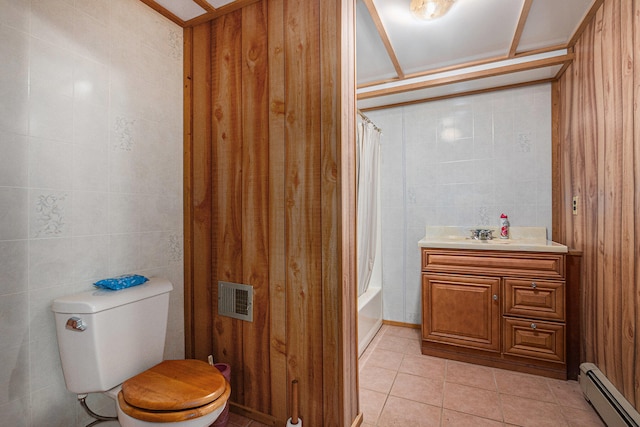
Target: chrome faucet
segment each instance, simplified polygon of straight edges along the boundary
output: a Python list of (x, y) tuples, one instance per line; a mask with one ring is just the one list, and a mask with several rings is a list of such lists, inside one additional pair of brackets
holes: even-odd
[(471, 238), (475, 240), (492, 240), (493, 238), (492, 234), (494, 230), (486, 229), (472, 229), (471, 232)]

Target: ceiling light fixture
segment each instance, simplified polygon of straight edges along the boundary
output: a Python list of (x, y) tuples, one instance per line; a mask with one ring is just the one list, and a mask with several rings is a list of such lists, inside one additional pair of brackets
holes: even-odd
[(411, 0), (410, 7), (411, 13), (417, 18), (423, 20), (432, 20), (443, 16), (448, 12), (456, 0)]

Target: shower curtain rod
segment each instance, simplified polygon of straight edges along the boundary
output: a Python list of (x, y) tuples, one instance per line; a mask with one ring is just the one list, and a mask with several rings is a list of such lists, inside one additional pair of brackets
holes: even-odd
[(367, 123), (371, 124), (374, 128), (377, 131), (381, 133), (382, 133), (382, 130), (378, 127), (359, 109), (357, 109), (357, 112), (363, 120)]

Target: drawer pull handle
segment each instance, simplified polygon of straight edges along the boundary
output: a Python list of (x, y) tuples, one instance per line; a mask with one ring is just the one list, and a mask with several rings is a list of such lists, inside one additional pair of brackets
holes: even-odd
[(498, 295), (496, 294), (493, 295), (493, 300), (496, 301), (498, 300)]
[(531, 288), (535, 289), (537, 288), (537, 284), (534, 282), (531, 283)]
[(535, 323), (531, 323), (531, 325), (530, 325), (532, 329), (536, 330), (537, 329), (537, 325)]

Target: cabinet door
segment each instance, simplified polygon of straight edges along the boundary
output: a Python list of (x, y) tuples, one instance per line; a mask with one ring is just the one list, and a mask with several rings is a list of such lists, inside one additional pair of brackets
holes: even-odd
[(433, 274), (422, 274), (423, 298), (423, 322), (422, 331), (424, 340), (428, 341), (451, 344), (498, 352), (500, 348), (500, 313), (499, 302), (500, 278)]

